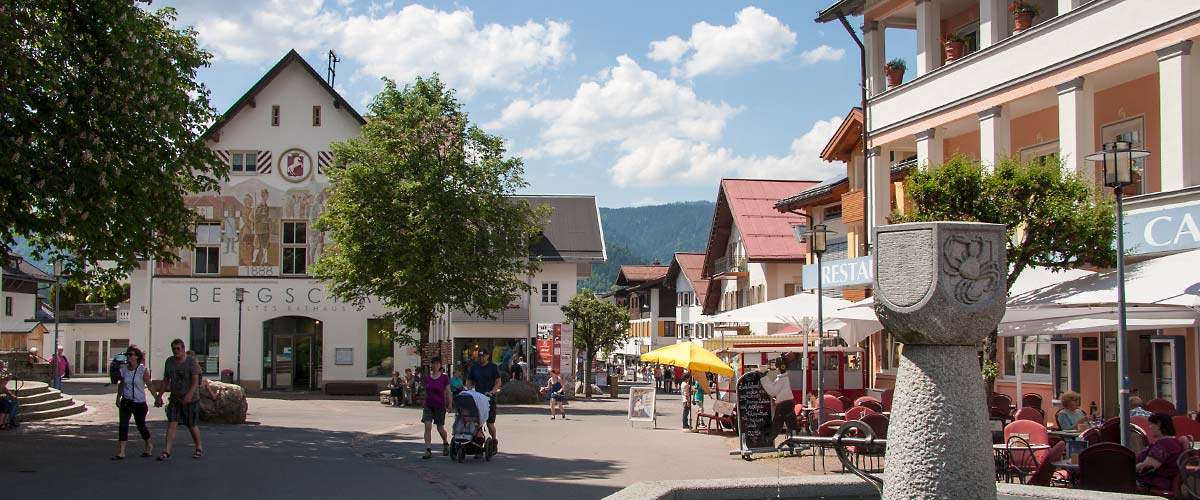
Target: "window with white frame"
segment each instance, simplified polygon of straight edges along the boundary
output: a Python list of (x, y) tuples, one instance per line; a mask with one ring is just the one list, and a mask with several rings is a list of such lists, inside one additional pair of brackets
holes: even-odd
[(541, 284), (541, 304), (558, 304), (558, 282), (545, 282)]
[(231, 154), (231, 172), (236, 173), (257, 173), (257, 151), (251, 151), (249, 152), (236, 152)]
[[(1134, 149), (1145, 149), (1145, 121), (1144, 116), (1139, 116), (1103, 126), (1101, 130), (1101, 144), (1116, 141), (1129, 141)], [(1134, 160), (1134, 168), (1138, 176), (1138, 181), (1134, 183), (1136, 194), (1142, 194), (1146, 192), (1146, 161), (1144, 157)], [(1098, 165), (1096, 169), (1103, 169), (1102, 165)]]
[(306, 274), (307, 256), (307, 244), (306, 240), (307, 230), (307, 223), (296, 221), (283, 221), (282, 274), (291, 275), (301, 275)]
[(1050, 380), (1052, 351), (1051, 336), (1047, 335), (1015, 337), (1004, 340), (1003, 369), (1006, 377), (1016, 377), (1015, 361), (1016, 355), (1015, 349), (1017, 341), (1021, 342), (1020, 370), (1025, 378)]
[(204, 222), (196, 224), (196, 243), (193, 259), (193, 273), (199, 275), (212, 275), (219, 274), (220, 261), (219, 263), (221, 238), (220, 233), (220, 224)]
[(1060, 149), (1058, 140), (1056, 140), (1026, 147), (1020, 150), (1019, 158), (1022, 163), (1026, 163), (1035, 160), (1057, 164)]
[(897, 338), (889, 332), (884, 331), (882, 335), (882, 340), (883, 344), (880, 359), (880, 367), (881, 371), (890, 372), (894, 372), (898, 367), (903, 348), (903, 344), (899, 342)]
[(1071, 371), (1070, 366), (1072, 360), (1069, 354), (1069, 342), (1060, 342), (1051, 343), (1052, 357), (1051, 362), (1057, 366), (1056, 375), (1052, 380), (1053, 390), (1053, 394), (1056, 399), (1061, 394), (1071, 389), (1070, 378)]

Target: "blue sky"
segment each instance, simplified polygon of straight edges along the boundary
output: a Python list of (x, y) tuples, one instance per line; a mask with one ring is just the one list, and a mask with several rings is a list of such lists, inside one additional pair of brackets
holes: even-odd
[(823, 162), (816, 156), (847, 111), (858, 103), (858, 48), (838, 23), (818, 25), (811, 19), (832, 0), (801, 0), (770, 2), (607, 2), (515, 1), (405, 3), (351, 0), (179, 0), (153, 3), (177, 8), (180, 24), (196, 27), (202, 46), (215, 55), (212, 67), (199, 72), (219, 110), (224, 111), (288, 50), (294, 48), (323, 74), (329, 48), (341, 57), (335, 88), (363, 113), (385, 76), (404, 82), (436, 72), (458, 92), (472, 121), (509, 141), (510, 153), (524, 158), (530, 193), (596, 194), (601, 206), (616, 207), (714, 198), (721, 177), (776, 178), (822, 180), (838, 173), (840, 166)]

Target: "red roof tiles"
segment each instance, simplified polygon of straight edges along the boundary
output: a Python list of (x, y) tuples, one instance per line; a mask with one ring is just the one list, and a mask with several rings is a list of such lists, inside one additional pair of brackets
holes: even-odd
[(656, 265), (623, 265), (621, 268), (616, 280), (617, 286), (627, 286), (632, 284), (664, 278), (670, 266)]
[(674, 260), (666, 277), (672, 284), (678, 273), (682, 273), (690, 283), (692, 288), (695, 292), (700, 303), (703, 303), (708, 290), (708, 284), (709, 280), (703, 278), (703, 270), (705, 254), (701, 253), (692, 253), (678, 252), (674, 254)]
[(791, 225), (805, 223), (805, 217), (792, 213), (780, 213), (773, 208), (778, 201), (817, 185), (817, 181), (722, 179), (706, 256), (706, 262), (723, 256), (732, 225), (738, 227), (749, 261), (790, 260), (805, 260), (806, 248), (795, 239)]

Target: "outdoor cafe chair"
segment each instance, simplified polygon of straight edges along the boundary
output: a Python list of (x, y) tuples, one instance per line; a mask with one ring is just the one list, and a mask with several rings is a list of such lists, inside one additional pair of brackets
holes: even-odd
[(864, 416), (868, 414), (875, 413), (874, 411), (866, 407), (860, 406), (855, 406), (845, 411), (843, 420), (847, 421), (860, 420)]
[(1013, 435), (1006, 438), (1005, 463), (1005, 476), (1010, 480), (1015, 477), (1022, 483), (1038, 469), (1039, 465), (1038, 457), (1031, 448), (1031, 442), (1021, 436)]
[[(854, 460), (858, 467), (875, 472), (881, 472), (880, 460), (886, 453), (885, 445), (875, 444), (877, 445), (852, 445), (847, 447), (847, 451), (851, 453)], [(886, 439), (889, 420), (887, 416), (872, 412), (863, 416), (860, 420), (870, 428), (873, 435), (876, 439)], [(849, 435), (862, 438), (862, 434), (851, 428)], [(863, 468), (864, 460), (870, 459), (871, 465)]]
[(1180, 472), (1177, 491), (1177, 498), (1181, 500), (1200, 500), (1200, 450), (1192, 449), (1186, 449), (1180, 456), (1177, 464)]
[(1033, 407), (1042, 410), (1043, 398), (1040, 394), (1034, 393), (1025, 393), (1022, 397), (1022, 407)]
[(836, 397), (842, 404), (843, 411), (847, 410), (854, 406), (853, 401), (848, 396), (840, 395)]
[(1066, 442), (1060, 440), (1046, 454), (1033, 473), (1026, 478), (1024, 484), (1039, 486), (1051, 486), (1052, 481), (1056, 468), (1054, 462), (1061, 460), (1064, 454), (1066, 447)]
[(1045, 417), (1041, 410), (1035, 407), (1027, 406), (1017, 411), (1015, 415), (1015, 420), (1028, 420), (1044, 424)]
[(826, 411), (832, 413), (840, 413), (844, 412), (846, 408), (838, 397), (827, 394), (823, 396), (824, 407)]
[(1200, 423), (1185, 416), (1181, 415), (1172, 416), (1172, 420), (1176, 431), (1176, 435), (1188, 435), (1195, 441), (1200, 441)]
[(883, 411), (891, 411), (894, 394), (894, 389), (887, 389), (882, 392), (881, 398), (881, 403), (883, 407)]
[(1104, 442), (1088, 447), (1079, 454), (1079, 474), (1078, 485), (1083, 489), (1113, 492), (1132, 493), (1136, 492), (1136, 454), (1131, 450), (1117, 443)]
[[(1100, 437), (1102, 442), (1121, 444), (1120, 427), (1120, 418), (1111, 418), (1103, 423), (1100, 428)], [(1136, 453), (1141, 451), (1149, 445), (1148, 439), (1146, 433), (1137, 425), (1130, 425), (1129, 448)]]
[(874, 398), (868, 396), (864, 396), (855, 400), (855, 405), (871, 409), (872, 410), (877, 413), (882, 413), (885, 411), (882, 402)]
[(1077, 439), (1085, 441), (1089, 447), (1104, 442), (1099, 428), (1090, 428), (1080, 433)]
[[(829, 420), (819, 425), (816, 431), (816, 436), (821, 437), (832, 437), (836, 432), (845, 422), (844, 420)], [(822, 444), (816, 444), (813, 456), (813, 467), (815, 470), (817, 451), (820, 451), (822, 469), (825, 470), (825, 450), (834, 448), (832, 444), (820, 443)]]
[(1170, 416), (1174, 416), (1178, 414), (1177, 410), (1174, 404), (1165, 399), (1159, 398), (1154, 398), (1144, 404), (1143, 408), (1152, 413), (1164, 413)]
[(1148, 417), (1140, 415), (1130, 416), (1130, 427), (1136, 427), (1138, 431), (1141, 431), (1143, 435), (1146, 435), (1148, 444), (1153, 444), (1153, 440), (1150, 439), (1148, 433), (1146, 432), (1149, 428), (1150, 423)]

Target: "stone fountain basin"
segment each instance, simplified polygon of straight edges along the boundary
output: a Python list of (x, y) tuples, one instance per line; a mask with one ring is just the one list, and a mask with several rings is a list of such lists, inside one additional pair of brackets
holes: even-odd
[[(730, 500), (753, 499), (808, 499), (841, 500), (879, 499), (880, 495), (871, 484), (849, 474), (833, 476), (809, 476), (692, 480), (653, 481), (636, 483), (606, 498), (612, 500)], [(1035, 499), (1050, 500), (1113, 500), (1156, 499), (1160, 497), (1060, 488), (1053, 488), (997, 483), (997, 500)]]

